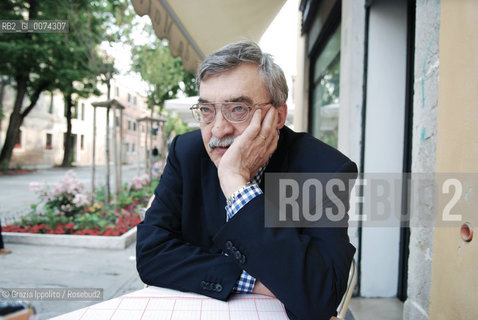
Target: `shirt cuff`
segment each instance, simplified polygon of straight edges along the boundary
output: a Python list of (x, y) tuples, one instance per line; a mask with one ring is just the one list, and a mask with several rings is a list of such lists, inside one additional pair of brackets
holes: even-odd
[(258, 184), (252, 184), (241, 190), (235, 197), (231, 205), (227, 205), (225, 208), (227, 213), (227, 222), (243, 207), (250, 201), (259, 195), (263, 194), (262, 190), (259, 188)]
[(242, 293), (251, 293), (253, 290), (255, 283), (256, 279), (250, 275), (244, 270), (243, 270), (242, 274), (233, 287), (233, 292)]

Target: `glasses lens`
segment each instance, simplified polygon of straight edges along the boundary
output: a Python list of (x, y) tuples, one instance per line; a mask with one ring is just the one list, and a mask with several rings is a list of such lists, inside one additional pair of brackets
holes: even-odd
[(201, 104), (199, 106), (199, 112), (201, 116), (202, 122), (208, 123), (214, 120), (215, 114), (215, 109), (213, 105)]
[(232, 122), (242, 122), (246, 120), (249, 114), (250, 109), (246, 104), (239, 102), (233, 102), (235, 103), (225, 104), (223, 107), (226, 119)]
[(213, 121), (214, 119), (215, 113), (215, 109), (213, 105), (201, 104), (195, 104), (191, 109), (194, 118), (199, 122), (204, 123), (208, 123)]
[(191, 111), (194, 119), (199, 122), (202, 122), (202, 119), (201, 114), (199, 110), (196, 105), (191, 108)]
[[(223, 114), (226, 120), (234, 123), (238, 123), (246, 121), (249, 115), (251, 107), (241, 102), (232, 102), (230, 103), (223, 103), (221, 106)], [(213, 122), (216, 114), (216, 109), (214, 104), (195, 104), (191, 109), (193, 116), (198, 122), (203, 123), (208, 123)]]

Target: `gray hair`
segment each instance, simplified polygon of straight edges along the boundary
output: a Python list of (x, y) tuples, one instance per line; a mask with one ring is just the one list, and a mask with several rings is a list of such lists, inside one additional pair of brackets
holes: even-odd
[(248, 40), (244, 40), (226, 45), (215, 52), (206, 57), (198, 69), (196, 80), (197, 89), (199, 90), (201, 81), (210, 76), (230, 70), (238, 66), (242, 63), (252, 63), (258, 65), (260, 74), (264, 84), (270, 95), (272, 104), (276, 107), (285, 104), (288, 96), (288, 89), (286, 80), (282, 70), (273, 60), (271, 55), (263, 52), (257, 44)]

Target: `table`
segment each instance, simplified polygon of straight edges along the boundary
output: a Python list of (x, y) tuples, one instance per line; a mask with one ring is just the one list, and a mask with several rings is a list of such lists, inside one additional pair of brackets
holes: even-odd
[(235, 294), (226, 302), (221, 301), (193, 293), (186, 293), (174, 290), (156, 287), (148, 287), (137, 291), (53, 318), (57, 320), (87, 320), (91, 319), (132, 320), (139, 319), (164, 320), (190, 320), (194, 319), (209, 320), (281, 320), (288, 320), (283, 304), (279, 300), (267, 296), (252, 294)]

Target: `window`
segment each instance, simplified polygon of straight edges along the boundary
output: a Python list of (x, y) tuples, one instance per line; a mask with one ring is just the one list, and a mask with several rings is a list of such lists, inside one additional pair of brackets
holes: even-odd
[(128, 93), (127, 98), (128, 103), (131, 102), (131, 95), (132, 94)]
[(81, 105), (81, 120), (83, 120), (84, 122), (85, 118), (85, 105), (83, 102)]
[(132, 152), (136, 151), (135, 150), (135, 145), (133, 142), (132, 147)]
[(318, 54), (312, 64), (313, 81), (312, 84), (312, 103), (310, 115), (310, 131), (314, 136), (333, 147), (337, 147), (338, 143), (338, 129), (340, 77), (340, 35), (341, 29), (339, 25), (330, 37), (325, 45), (323, 50)]
[(116, 118), (116, 126), (119, 127), (120, 125), (120, 121), (119, 116), (116, 116), (115, 120)]
[(80, 149), (83, 150), (84, 150), (84, 135), (81, 135), (80, 138)]
[(133, 105), (137, 105), (137, 98), (135, 95), (133, 98)]
[(21, 144), (22, 138), (22, 131), (20, 130), (18, 130), (17, 138), (15, 142), (14, 148), (21, 148), (22, 146), (22, 142)]
[(128, 120), (128, 130), (131, 130), (131, 120)]
[(127, 141), (126, 146), (126, 152), (129, 152), (129, 144)]
[(78, 105), (76, 102), (73, 107), (74, 108), (73, 113), (73, 114), (72, 118), (77, 119), (79, 119), (79, 110)]
[(52, 134), (47, 133), (46, 136), (46, 143), (45, 148), (49, 150), (53, 149), (52, 148)]
[(119, 94), (119, 87), (116, 86), (115, 89), (115, 94), (118, 98)]
[(133, 131), (137, 131), (136, 130), (137, 123), (135, 122), (133, 122)]
[(54, 97), (52, 91), (50, 94), (50, 103), (48, 111), (49, 114), (53, 114), (53, 113)]

